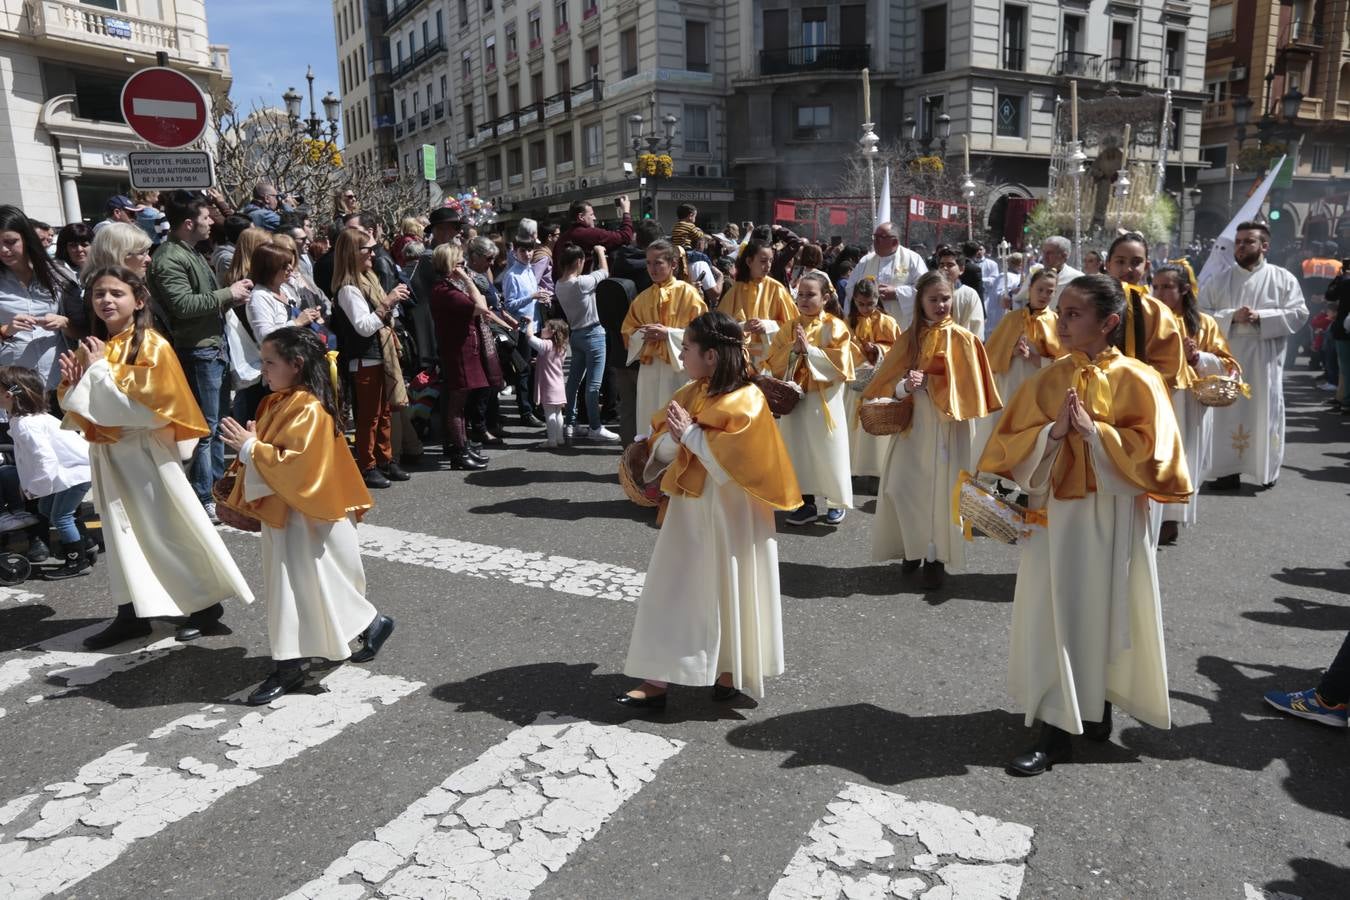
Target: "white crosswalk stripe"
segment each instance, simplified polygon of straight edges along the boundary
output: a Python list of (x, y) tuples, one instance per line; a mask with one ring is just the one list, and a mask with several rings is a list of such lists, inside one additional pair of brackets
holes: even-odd
[[(118, 746), (81, 767), (70, 780), (48, 785), (40, 791), (12, 798), (0, 810), (0, 896), (20, 900), (65, 890), (114, 862), (135, 842), (156, 834), (171, 824), (206, 809), (225, 794), (256, 781), (272, 769), (325, 742), (424, 685), (347, 666), (329, 674), (319, 695), (293, 694), (279, 699), (266, 711), (246, 711), (214, 705), (156, 728), (143, 742)], [(202, 741), (199, 735), (228, 727), (215, 741)]]
[(584, 842), (594, 838), (604, 823), (629, 799), (654, 778), (658, 767), (684, 747), (682, 742), (624, 728), (546, 717), (513, 733), (413, 803), (405, 811), (329, 866), (324, 873), (283, 900), (353, 900), (373, 896), (389, 898), (465, 897), (525, 900)]
[(809, 831), (809, 842), (798, 849), (769, 896), (771, 900), (853, 900), (893, 898), (1012, 900), (1019, 895), (1025, 871), (1024, 863), (1032, 850), (1032, 828), (853, 783), (849, 783), (827, 807), (828, 811)]

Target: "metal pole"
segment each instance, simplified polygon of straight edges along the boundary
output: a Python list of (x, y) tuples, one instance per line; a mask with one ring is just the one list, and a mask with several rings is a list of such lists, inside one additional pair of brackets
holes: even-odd
[(1069, 160), (1070, 167), (1069, 171), (1073, 184), (1074, 233), (1073, 252), (1073, 259), (1075, 267), (1081, 269), (1082, 265), (1082, 213), (1081, 209), (1083, 164), (1086, 160), (1080, 141), (1075, 140), (1071, 144), (1072, 151)]
[(878, 204), (875, 174), (874, 159), (873, 155), (869, 154), (867, 158), (870, 186), (871, 216), (875, 226)]

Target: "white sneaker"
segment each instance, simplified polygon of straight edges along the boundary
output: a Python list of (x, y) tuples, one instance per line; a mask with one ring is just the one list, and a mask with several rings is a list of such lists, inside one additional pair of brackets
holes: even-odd
[(575, 430), (573, 425), (566, 425), (564, 428), (564, 436), (565, 440), (570, 441), (574, 438)]
[(209, 501), (203, 505), (208, 518), (213, 525), (219, 525), (221, 522), (217, 514), (216, 505), (215, 501)]
[(619, 435), (610, 431), (602, 426), (594, 430), (589, 430), (587, 435), (588, 439), (599, 442), (611, 443), (619, 441)]
[(1318, 383), (1317, 388), (1323, 391), (1333, 392), (1339, 389), (1337, 385), (1329, 383)]

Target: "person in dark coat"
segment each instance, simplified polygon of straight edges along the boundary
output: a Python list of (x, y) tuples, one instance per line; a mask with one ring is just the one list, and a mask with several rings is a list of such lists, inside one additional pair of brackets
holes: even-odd
[(487, 467), (486, 457), (472, 449), (468, 440), (466, 407), (472, 392), (489, 388), (483, 332), (479, 325), (482, 316), (489, 311), (487, 303), (465, 267), (462, 249), (458, 245), (447, 243), (437, 247), (432, 260), (439, 279), (432, 286), (429, 306), (435, 325), (436, 342), (439, 349), (442, 398), (444, 409), (445, 452), (451, 459), (452, 468), (458, 470), (479, 470)]

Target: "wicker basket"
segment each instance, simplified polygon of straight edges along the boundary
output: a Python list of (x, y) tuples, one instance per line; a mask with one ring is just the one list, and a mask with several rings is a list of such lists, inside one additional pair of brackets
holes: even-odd
[(653, 508), (659, 505), (658, 501), (649, 496), (643, 478), (643, 474), (649, 455), (649, 440), (632, 442), (622, 453), (618, 470), (619, 481), (627, 497), (639, 507)]
[(849, 389), (858, 392), (863, 392), (869, 386), (875, 375), (877, 370), (876, 366), (869, 364), (866, 364), (855, 367), (855, 376), (853, 381), (848, 382)]
[(897, 434), (907, 430), (912, 420), (913, 412), (913, 398), (901, 400), (864, 401), (858, 408), (859, 419), (864, 430), (870, 435), (881, 436)]
[(1191, 386), (1190, 390), (1200, 404), (1209, 407), (1226, 407), (1234, 404), (1240, 396), (1250, 396), (1250, 389), (1236, 378), (1226, 376), (1212, 375), (1200, 379)]
[(970, 529), (977, 529), (989, 537), (1007, 544), (1014, 544), (1029, 537), (1032, 531), (1041, 521), (1040, 516), (1031, 510), (1002, 498), (989, 486), (962, 472), (958, 487), (959, 493), (958, 509), (961, 522), (969, 537)]
[(217, 516), (223, 524), (247, 532), (261, 532), (261, 522), (256, 518), (246, 515), (228, 505), (228, 499), (233, 489), (237, 476), (233, 473), (227, 473), (213, 485), (212, 495), (216, 505)]
[(754, 376), (751, 380), (765, 395), (770, 411), (777, 416), (785, 416), (791, 413), (803, 396), (803, 391), (797, 384), (779, 379), (766, 375), (761, 374)]

